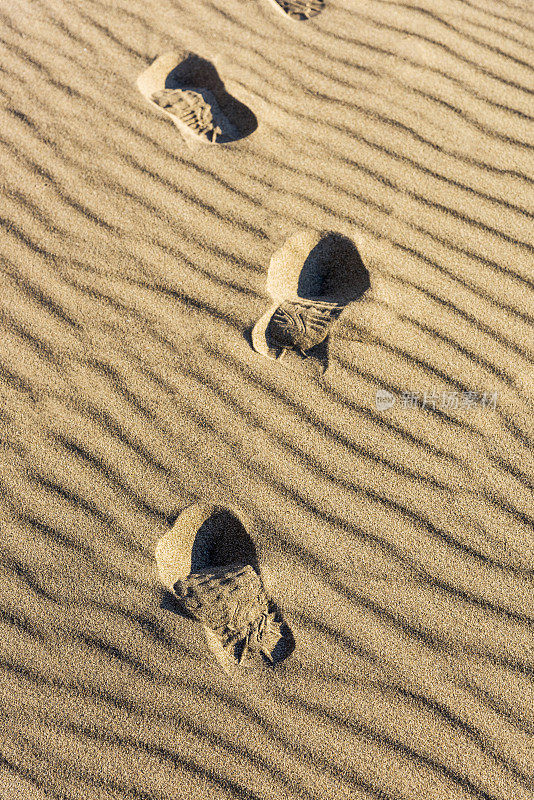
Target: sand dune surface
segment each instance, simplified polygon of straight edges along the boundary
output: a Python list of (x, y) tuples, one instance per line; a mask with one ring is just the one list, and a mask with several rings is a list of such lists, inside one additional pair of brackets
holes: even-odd
[[(0, 599), (0, 800), (282, 800), (532, 800), (534, 788), (534, 603), (532, 198), (533, 9), (527, 0), (326, 0), (322, 11), (307, 21), (292, 20), (268, 0), (113, 0), (6, 0), (0, 11), (0, 161), (2, 166), (0, 260), (0, 473), (2, 525)], [(257, 551), (259, 567), (295, 638), (294, 652), (280, 663), (240, 669), (231, 680), (217, 665), (196, 622), (179, 614), (158, 576), (155, 547), (182, 511), (197, 501), (227, 508), (241, 520)], [(369, 277), (369, 291), (343, 308), (328, 336), (328, 369), (320, 375), (294, 373), (251, 347), (251, 330), (272, 302), (266, 279), (271, 256), (299, 232), (335, 231), (353, 241)], [(171, 51), (209, 64), (214, 89), (241, 126), (241, 138), (211, 145), (187, 136), (143, 96), (135, 82), (160, 54)]]

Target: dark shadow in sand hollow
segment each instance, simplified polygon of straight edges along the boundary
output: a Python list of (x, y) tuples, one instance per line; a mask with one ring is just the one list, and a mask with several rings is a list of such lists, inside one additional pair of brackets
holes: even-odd
[(356, 246), (350, 238), (335, 232), (327, 232), (310, 252), (303, 265), (298, 280), (298, 295), (306, 299), (345, 304), (358, 300), (370, 287), (370, 277)]
[(188, 53), (182, 61), (168, 73), (164, 85), (164, 89), (182, 89), (207, 88), (213, 93), (221, 110), (240, 134), (236, 136), (221, 136), (217, 139), (218, 143), (226, 143), (244, 138), (256, 130), (258, 126), (257, 118), (249, 108), (227, 92), (215, 66), (205, 59), (194, 53)]

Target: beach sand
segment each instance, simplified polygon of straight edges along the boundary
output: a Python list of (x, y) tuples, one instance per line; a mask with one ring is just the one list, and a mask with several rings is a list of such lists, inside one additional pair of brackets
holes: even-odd
[[(1, 13), (0, 128), (1, 198), (0, 393), (2, 531), (0, 596), (0, 800), (469, 800), (532, 800), (534, 783), (534, 624), (532, 241), (532, 89), (534, 15), (527, 0), (328, 0), (322, 13), (306, 23), (287, 19), (267, 0), (113, 0), (5, 0)], [(198, 501), (229, 508), (242, 519), (256, 547), (262, 572), (294, 635), (295, 652), (276, 667), (242, 668), (231, 681), (214, 660), (196, 623), (177, 614), (160, 582), (154, 556), (157, 542), (183, 509)], [(299, 375), (253, 351), (249, 332), (272, 302), (265, 282), (271, 257), (295, 232), (337, 230), (354, 242), (370, 278), (369, 295), (347, 306), (330, 331), (328, 368), (322, 376)], [(185, 140), (171, 120), (150, 105), (136, 87), (137, 78), (158, 56), (169, 50), (206, 59), (250, 122), (246, 137), (222, 145)], [(390, 392), (394, 405), (377, 409), (376, 391)]]

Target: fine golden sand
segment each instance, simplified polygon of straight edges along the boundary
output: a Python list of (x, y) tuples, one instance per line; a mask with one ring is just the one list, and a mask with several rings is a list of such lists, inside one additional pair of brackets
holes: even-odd
[[(305, 23), (289, 19), (268, 0), (5, 0), (0, 11), (1, 288), (0, 293), (0, 481), (2, 521), (0, 600), (0, 800), (532, 800), (534, 792), (534, 572), (533, 434), (532, 153), (534, 14), (529, 0), (327, 0), (322, 13)], [(275, 667), (242, 668), (232, 680), (218, 667), (197, 624), (178, 615), (158, 577), (155, 547), (179, 514), (195, 502), (227, 507), (242, 520), (256, 548), (261, 572), (295, 637), (294, 653)], [(272, 255), (300, 231), (336, 231), (354, 241), (370, 279), (369, 293), (346, 307), (330, 331), (328, 369), (320, 376), (296, 374), (253, 350), (250, 331), (272, 303), (266, 276)], [(206, 144), (187, 137), (140, 93), (135, 82), (160, 54), (171, 51), (204, 59), (243, 136), (225, 144)], [(377, 391), (396, 402), (377, 409)]]

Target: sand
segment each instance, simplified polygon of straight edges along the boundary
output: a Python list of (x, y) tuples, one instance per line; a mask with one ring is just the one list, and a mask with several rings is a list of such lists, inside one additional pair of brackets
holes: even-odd
[[(0, 800), (221, 800), (526, 800), (534, 795), (534, 623), (532, 243), (532, 7), (526, 0), (328, 0), (322, 13), (305, 23), (288, 19), (267, 0), (143, 0), (20, 0), (2, 6), (1, 97), (0, 481), (2, 501)], [(295, 652), (275, 668), (242, 669), (232, 681), (218, 668), (196, 624), (175, 613), (155, 568), (155, 546), (181, 511), (196, 502), (227, 506), (240, 516), (254, 542), (263, 574), (295, 637)], [(334, 230), (354, 241), (375, 294), (344, 309), (331, 334), (328, 370), (320, 377), (296, 375), (252, 350), (249, 332), (272, 302), (265, 282), (270, 258), (295, 232)], [(171, 50), (209, 61), (248, 126), (243, 138), (220, 146), (185, 140), (171, 120), (147, 103), (135, 81), (157, 56)], [(377, 391), (393, 397), (393, 406), (377, 408)]]

